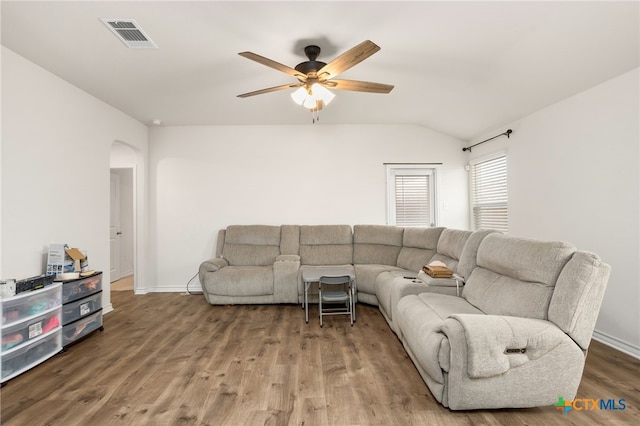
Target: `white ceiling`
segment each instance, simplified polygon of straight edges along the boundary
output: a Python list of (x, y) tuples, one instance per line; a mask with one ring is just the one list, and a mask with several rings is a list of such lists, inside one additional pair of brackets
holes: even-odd
[[(292, 67), (305, 60), (302, 47), (313, 42), (323, 49), (319, 59), (326, 62), (368, 38), (380, 46), (381, 50), (339, 77), (396, 85), (390, 95), (337, 91), (336, 99), (321, 112), (320, 124), (416, 124), (467, 140), (639, 66), (639, 1), (616, 2), (503, 2), (358, 1), (350, 2), (194, 1), (121, 1), (15, 2), (3, 0), (1, 13), (3, 45), (147, 125), (160, 118), (164, 125), (223, 125), (282, 124), (311, 125), (311, 114), (293, 103), (287, 90), (241, 99), (238, 94), (296, 81), (292, 77), (236, 55), (243, 51), (251, 51)], [(127, 49), (98, 18), (133, 18), (160, 48), (155, 50)]]

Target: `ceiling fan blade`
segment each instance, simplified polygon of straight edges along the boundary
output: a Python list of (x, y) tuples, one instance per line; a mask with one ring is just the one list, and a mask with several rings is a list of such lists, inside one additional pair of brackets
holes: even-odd
[(299, 79), (306, 79), (306, 76), (293, 68), (287, 66), (262, 56), (256, 54), (251, 52), (240, 52), (239, 55), (251, 60), (255, 61), (259, 63), (290, 75)]
[(331, 89), (352, 91), (376, 93), (388, 93), (395, 87), (392, 85), (362, 81), (346, 80), (332, 79), (321, 82), (321, 84)]
[(367, 40), (345, 52), (330, 62), (318, 71), (319, 78), (324, 79), (332, 78), (354, 66), (375, 53), (380, 50), (380, 47), (368, 40)]
[(290, 88), (298, 87), (303, 85), (303, 83), (290, 83), (292, 84), (288, 84), (272, 87), (259, 90), (238, 95), (237, 96), (237, 97), (244, 98), (275, 91), (282, 90)]

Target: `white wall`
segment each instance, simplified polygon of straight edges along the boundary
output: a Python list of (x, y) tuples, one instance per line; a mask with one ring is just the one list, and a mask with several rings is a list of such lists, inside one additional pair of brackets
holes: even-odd
[(152, 128), (150, 132), (150, 245), (155, 263), (149, 267), (155, 273), (156, 288), (148, 291), (169, 290), (184, 290), (185, 283), (196, 273), (200, 262), (214, 256), (217, 230), (232, 224), (386, 224), (386, 176), (384, 162), (443, 162), (438, 172), (440, 215), (439, 225), (463, 229), (468, 227), (467, 183), (461, 141), (417, 126), (330, 126), (309, 124), (298, 126), (270, 126), (166, 127)]
[(470, 159), (504, 148), (508, 149), (508, 186), (510, 235), (569, 241), (581, 249), (595, 252), (613, 268), (597, 324), (595, 337), (640, 357), (640, 175), (640, 146), (639, 70), (636, 69), (498, 129), (484, 136), (489, 137), (510, 128), (514, 130), (510, 140), (503, 137), (473, 149)]
[(87, 250), (91, 268), (104, 271), (104, 286), (103, 305), (110, 307), (109, 287), (109, 161), (111, 145), (114, 140), (126, 141), (146, 154), (148, 140), (147, 127), (28, 61), (2, 46), (2, 214), (1, 218), (2, 246), (1, 269), (2, 277), (22, 278), (42, 274), (49, 243), (65, 243)]

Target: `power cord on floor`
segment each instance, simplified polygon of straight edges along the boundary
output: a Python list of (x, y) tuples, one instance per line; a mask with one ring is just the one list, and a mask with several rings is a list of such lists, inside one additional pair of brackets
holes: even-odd
[(186, 287), (187, 293), (191, 295), (198, 295), (202, 294), (202, 291), (193, 291), (193, 292), (189, 290), (189, 284), (198, 276), (198, 272), (196, 272), (196, 274), (187, 282)]

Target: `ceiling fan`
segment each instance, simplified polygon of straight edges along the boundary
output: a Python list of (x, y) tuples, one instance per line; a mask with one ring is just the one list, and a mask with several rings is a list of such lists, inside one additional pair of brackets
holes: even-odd
[(361, 81), (337, 79), (335, 77), (361, 62), (381, 49), (372, 41), (366, 40), (340, 55), (328, 63), (321, 62), (316, 60), (322, 50), (316, 45), (305, 46), (304, 51), (308, 60), (297, 65), (293, 68), (251, 52), (241, 52), (239, 55), (287, 74), (296, 78), (298, 82), (263, 89), (238, 95), (241, 98), (292, 88), (300, 88), (291, 95), (295, 102), (316, 113), (336, 96), (326, 88), (341, 90), (376, 93), (388, 93), (395, 87), (392, 85)]

